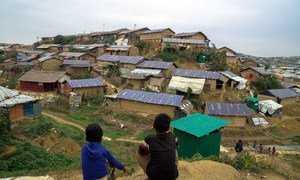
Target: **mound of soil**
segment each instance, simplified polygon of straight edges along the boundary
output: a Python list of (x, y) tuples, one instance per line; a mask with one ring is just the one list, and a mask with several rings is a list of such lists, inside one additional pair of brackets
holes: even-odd
[[(183, 161), (179, 161), (179, 177), (178, 179), (201, 180), (213, 179), (217, 180), (230, 179), (240, 179), (240, 175), (239, 175), (238, 171), (231, 166), (225, 164), (207, 160), (201, 160), (203, 161), (189, 162)], [(146, 179), (146, 175), (141, 171), (143, 170), (139, 170), (131, 176), (118, 178), (116, 179), (123, 180), (133, 180), (131, 179), (140, 180), (144, 180)]]

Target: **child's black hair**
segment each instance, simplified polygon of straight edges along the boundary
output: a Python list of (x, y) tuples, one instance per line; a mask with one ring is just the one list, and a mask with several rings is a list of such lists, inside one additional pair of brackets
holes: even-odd
[(163, 113), (159, 114), (158, 114), (155, 119), (153, 126), (156, 130), (157, 132), (162, 133), (167, 132), (169, 129), (171, 120), (169, 116), (167, 114)]
[(86, 129), (85, 134), (86, 132), (86, 141), (91, 142), (101, 142), (102, 140), (103, 135), (103, 131), (101, 127), (97, 124), (90, 124)]

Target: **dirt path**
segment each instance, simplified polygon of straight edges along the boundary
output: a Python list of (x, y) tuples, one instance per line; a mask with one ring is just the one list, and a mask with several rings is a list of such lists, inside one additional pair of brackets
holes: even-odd
[[(71, 122), (67, 120), (61, 118), (57, 116), (52, 114), (51, 112), (47, 111), (43, 111), (42, 114), (51, 118), (58, 122), (58, 123), (71, 126), (75, 127), (83, 131), (85, 131), (86, 127), (77, 123)], [(126, 142), (137, 143), (141, 143), (141, 141), (134, 140), (130, 139), (126, 139), (120, 138), (115, 140), (117, 141)], [(113, 140), (109, 137), (104, 136), (103, 139), (106, 140), (110, 141)]]
[(77, 128), (83, 131), (85, 131), (86, 128), (83, 126), (79, 124), (72, 122), (66, 120), (54, 115), (50, 112), (46, 111), (43, 111), (42, 114), (51, 118), (62, 124), (72, 126)]

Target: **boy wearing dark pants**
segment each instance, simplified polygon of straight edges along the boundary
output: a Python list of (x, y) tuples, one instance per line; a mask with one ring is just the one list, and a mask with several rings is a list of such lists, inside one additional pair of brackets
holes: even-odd
[(171, 122), (170, 117), (166, 114), (163, 113), (156, 116), (153, 126), (157, 134), (147, 136), (144, 140), (140, 145), (137, 155), (137, 160), (140, 165), (144, 171), (147, 175), (149, 179), (154, 180), (175, 180), (178, 176), (178, 171), (177, 167), (178, 163), (178, 156), (176, 148), (177, 146), (177, 138), (169, 131), (170, 123)]
[(126, 170), (123, 164), (121, 163), (101, 144), (103, 135), (103, 131), (101, 127), (99, 125), (95, 124), (90, 124), (86, 129), (86, 139), (88, 142), (82, 149), (81, 155), (82, 159), (82, 165), (83, 179), (86, 180), (94, 180), (107, 179), (107, 161), (114, 167), (125, 172)]

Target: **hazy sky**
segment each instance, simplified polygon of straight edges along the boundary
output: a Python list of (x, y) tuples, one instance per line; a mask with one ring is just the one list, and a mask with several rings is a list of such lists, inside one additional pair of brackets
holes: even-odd
[(59, 34), (71, 34), (98, 31), (102, 31), (105, 23), (105, 30), (111, 30), (124, 27), (132, 29), (135, 23), (137, 28), (143, 27), (147, 27), (151, 29), (169, 27), (177, 32), (202, 31), (218, 47), (226, 46), (236, 51), (259, 56), (289, 56), (300, 55), (300, 0), (146, 0), (44, 0), (0, 0), (0, 42), (8, 42), (31, 43), (37, 40), (37, 37), (48, 36), (53, 36)]

